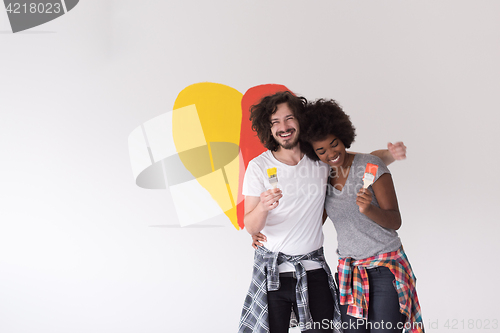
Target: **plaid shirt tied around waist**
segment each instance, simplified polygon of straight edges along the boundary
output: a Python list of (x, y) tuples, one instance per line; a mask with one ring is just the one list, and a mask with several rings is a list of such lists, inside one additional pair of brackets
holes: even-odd
[[(267, 292), (278, 290), (280, 286), (278, 266), (284, 262), (288, 262), (294, 265), (297, 280), (296, 291), (299, 324), (302, 328), (313, 324), (313, 319), (310, 313), (308, 302), (308, 296), (307, 273), (301, 262), (303, 260), (311, 260), (320, 263), (327, 274), (329, 285), (334, 301), (334, 315), (333, 324), (335, 332), (342, 333), (341, 324), (341, 318), (338, 300), (337, 288), (330, 270), (325, 260), (323, 252), (323, 248), (313, 251), (307, 254), (294, 256), (272, 252), (261, 246), (256, 249), (254, 259), (254, 264), (251, 284), (244, 302), (242, 313), (239, 324), (239, 333), (269, 333)], [(292, 310), (292, 319), (294, 315)]]
[(416, 290), (416, 278), (402, 246), (396, 251), (390, 252), (355, 261), (351, 258), (340, 258), (338, 265), (340, 300), (340, 304), (345, 305), (349, 305), (347, 314), (354, 317), (367, 319), (368, 314), (369, 294), (369, 285), (368, 276), (366, 269), (382, 266), (390, 269), (396, 279), (392, 282), (399, 296), (400, 312), (405, 315), (407, 319), (404, 332), (419, 333), (424, 332), (421, 311)]

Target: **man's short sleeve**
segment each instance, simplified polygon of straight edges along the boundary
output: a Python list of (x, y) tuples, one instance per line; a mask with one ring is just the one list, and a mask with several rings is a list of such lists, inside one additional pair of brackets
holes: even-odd
[(261, 193), (265, 192), (267, 190), (264, 184), (263, 176), (261, 168), (252, 160), (249, 164), (245, 173), (242, 190), (242, 194), (246, 196), (251, 196), (260, 197)]

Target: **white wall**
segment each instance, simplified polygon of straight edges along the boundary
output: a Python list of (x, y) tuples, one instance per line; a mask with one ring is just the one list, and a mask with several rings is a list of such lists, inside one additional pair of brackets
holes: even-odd
[[(172, 109), (177, 93), (190, 84), (206, 81), (227, 84), (243, 93), (250, 87), (265, 83), (280, 83), (309, 98), (330, 97), (340, 101), (357, 127), (358, 135), (352, 150), (365, 152), (384, 147), (388, 141), (404, 140), (408, 147), (408, 160), (391, 165), (403, 218), (402, 239), (418, 279), (418, 289), (425, 322), (439, 325), (427, 331), (444, 332), (446, 320), (457, 320), (457, 332), (470, 332), (468, 320), (500, 320), (497, 310), (498, 250), (498, 168), (500, 65), (500, 1), (333, 1), (176, 1), (86, 0), (63, 17), (23, 33), (11, 34), (6, 13), (0, 9), (0, 175), (0, 333), (21, 333), (235, 332), (250, 276), (253, 253), (247, 232), (234, 230), (224, 215), (207, 223), (221, 226), (210, 228), (166, 228), (176, 223), (168, 191), (140, 189), (134, 184), (128, 156), (127, 135), (145, 121)], [(327, 224), (325, 246), (330, 263), (335, 266), (335, 231)]]

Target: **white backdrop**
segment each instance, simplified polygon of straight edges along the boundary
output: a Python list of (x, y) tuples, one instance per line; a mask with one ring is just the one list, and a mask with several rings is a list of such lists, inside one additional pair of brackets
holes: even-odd
[[(0, 9), (0, 172), (0, 333), (77, 333), (236, 332), (242, 303), (250, 280), (253, 253), (247, 231), (236, 231), (224, 215), (207, 222), (218, 227), (192, 228), (165, 227), (177, 223), (168, 190), (144, 190), (135, 185), (130, 166), (127, 143), (128, 134), (141, 123), (172, 109), (177, 94), (189, 84), (207, 81), (226, 84), (244, 93), (249, 87), (266, 83), (280, 83), (310, 99), (325, 97), (337, 99), (351, 116), (359, 134), (352, 150), (365, 152), (384, 147), (388, 141), (403, 140), (408, 147), (408, 160), (391, 165), (403, 219), (400, 235), (416, 274), (424, 319), (430, 332), (474, 332), (489, 319), (491, 331), (498, 314), (498, 227), (499, 172), (498, 141), (500, 74), (500, 1), (333, 1), (179, 1), (83, 0), (67, 15), (26, 32), (11, 34), (6, 12)], [(336, 235), (330, 222), (325, 227), (327, 260), (335, 267)]]

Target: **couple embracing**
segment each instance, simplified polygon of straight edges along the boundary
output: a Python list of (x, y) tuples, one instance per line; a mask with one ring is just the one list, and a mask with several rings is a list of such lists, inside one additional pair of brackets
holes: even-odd
[[(335, 100), (318, 100), (312, 103), (285, 90), (263, 98), (260, 103), (251, 107), (252, 128), (268, 150), (250, 161), (245, 174), (242, 193), (245, 197), (245, 228), (252, 235), (255, 251), (252, 281), (245, 300), (239, 326), (239, 333), (250, 332), (285, 333), (292, 326), (297, 326), (304, 332), (424, 332), (415, 285), (416, 280), (396, 230), (402, 225), (391, 174), (386, 166), (396, 160), (405, 158), (406, 148), (402, 143), (389, 144), (388, 150), (375, 151), (370, 154), (359, 154), (347, 151), (355, 137), (355, 130), (349, 118)], [(322, 247), (324, 239), (322, 228), (327, 216), (333, 221), (337, 234), (339, 263), (334, 277), (325, 260)], [(370, 186), (364, 186), (363, 179), (367, 163), (376, 167)]]

